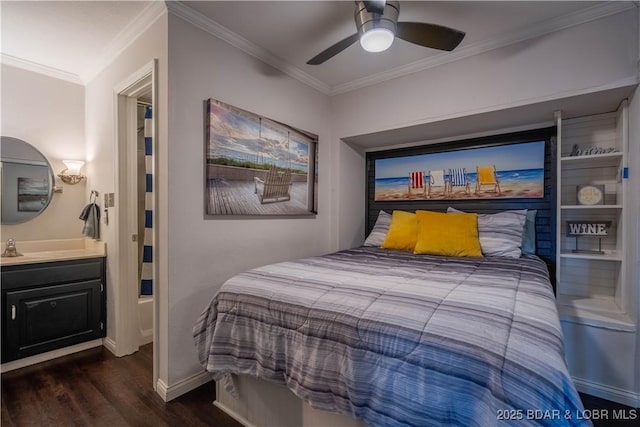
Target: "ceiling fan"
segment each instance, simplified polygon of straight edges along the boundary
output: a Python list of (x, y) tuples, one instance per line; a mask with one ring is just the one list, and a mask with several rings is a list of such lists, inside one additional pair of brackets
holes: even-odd
[(364, 49), (371, 52), (380, 52), (390, 47), (396, 37), (415, 44), (435, 49), (450, 51), (456, 48), (465, 36), (464, 32), (435, 24), (415, 22), (398, 22), (399, 8), (399, 1), (355, 1), (356, 5), (354, 17), (357, 29), (356, 33), (336, 43), (308, 61), (308, 65), (319, 65), (336, 55), (359, 40)]

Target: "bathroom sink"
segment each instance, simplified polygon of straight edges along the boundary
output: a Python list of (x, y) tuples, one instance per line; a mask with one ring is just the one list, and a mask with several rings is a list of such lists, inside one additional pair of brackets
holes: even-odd
[(11, 257), (0, 257), (0, 266), (16, 265), (34, 263), (48, 262), (77, 259), (97, 257), (101, 257), (106, 255), (106, 251), (104, 242), (99, 242), (89, 239), (58, 239), (60, 240), (37, 241), (17, 241), (16, 244), (17, 251), (23, 256)]

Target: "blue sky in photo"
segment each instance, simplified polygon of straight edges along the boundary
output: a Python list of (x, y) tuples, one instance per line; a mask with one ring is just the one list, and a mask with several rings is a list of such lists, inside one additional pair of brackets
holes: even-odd
[(375, 164), (376, 179), (400, 177), (406, 176), (413, 171), (424, 171), (466, 167), (467, 172), (476, 172), (476, 166), (487, 165), (495, 165), (497, 171), (540, 169), (544, 168), (544, 141), (537, 141), (527, 143), (468, 149), (394, 158), (378, 159)]
[[(225, 108), (225, 104), (211, 102), (208, 123), (210, 138), (208, 152), (210, 156), (222, 155), (233, 158), (244, 153), (243, 159), (249, 159), (254, 160), (261, 159), (271, 164), (284, 164), (289, 163), (303, 169), (307, 167), (309, 156), (309, 144), (303, 137), (293, 132), (288, 133), (281, 128), (274, 125), (267, 119), (263, 119), (261, 124), (257, 115), (233, 107)], [(234, 156), (230, 153), (238, 153)]]

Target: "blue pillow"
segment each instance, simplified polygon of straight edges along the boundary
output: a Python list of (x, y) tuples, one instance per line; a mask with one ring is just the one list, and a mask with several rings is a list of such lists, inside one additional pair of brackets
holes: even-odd
[(538, 210), (527, 210), (526, 219), (523, 230), (522, 239), (522, 244), (521, 249), (523, 254), (532, 255), (536, 253), (536, 233), (535, 218)]
[(386, 236), (389, 230), (390, 225), (391, 221), (392, 215), (382, 210), (381, 210), (374, 226), (368, 237), (366, 239), (363, 245), (366, 246), (375, 246), (380, 247)]

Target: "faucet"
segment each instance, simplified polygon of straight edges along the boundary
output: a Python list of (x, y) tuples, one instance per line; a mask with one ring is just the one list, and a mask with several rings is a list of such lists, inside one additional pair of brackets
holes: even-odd
[(6, 247), (5, 250), (1, 256), (2, 257), (13, 257), (22, 256), (22, 254), (18, 252), (17, 253), (17, 249), (15, 245), (15, 239), (11, 238), (9, 238), (6, 243)]

